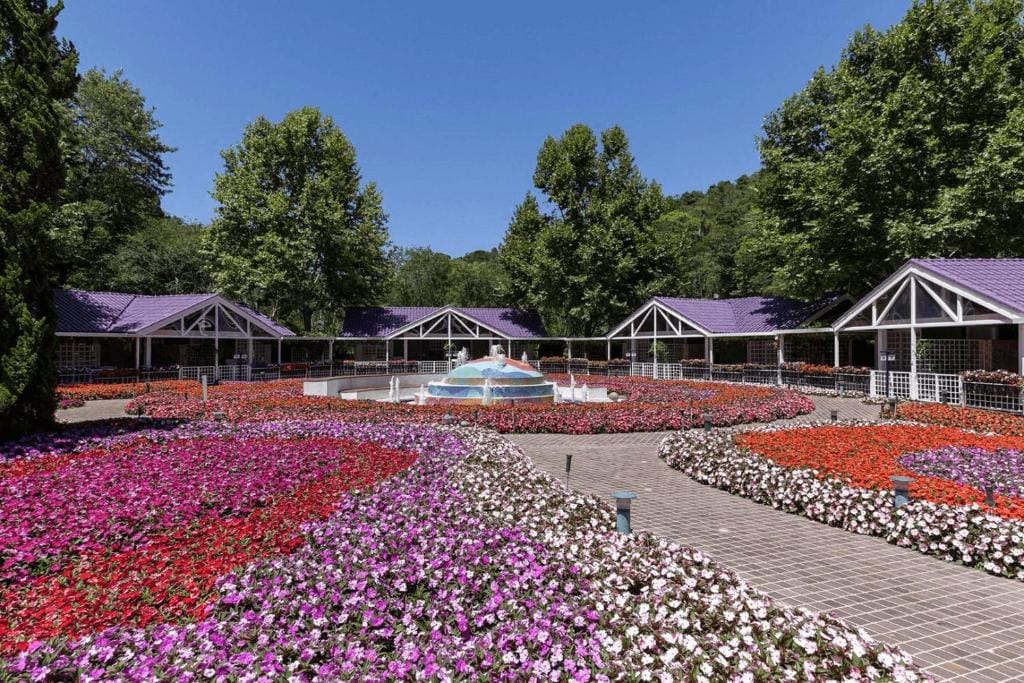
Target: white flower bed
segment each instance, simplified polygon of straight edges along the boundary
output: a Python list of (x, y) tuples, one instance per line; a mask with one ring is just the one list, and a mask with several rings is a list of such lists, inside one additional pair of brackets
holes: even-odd
[(587, 582), (594, 609), (609, 617), (599, 635), (613, 671), (612, 679), (724, 681), (787, 680), (927, 680), (904, 652), (873, 642), (866, 633), (831, 616), (781, 606), (693, 548), (686, 548), (640, 532), (627, 537), (613, 532), (615, 518), (611, 507), (595, 498), (566, 490), (558, 481), (536, 469), (512, 443), (490, 432), (474, 431), (475, 447), (460, 480), (472, 513), (502, 525), (516, 525), (578, 569), (581, 582)]
[[(879, 536), (891, 543), (950, 561), (981, 568), (993, 574), (1024, 580), (1024, 523), (990, 514), (976, 505), (956, 507), (917, 500), (895, 510), (891, 492), (857, 488), (835, 478), (823, 477), (814, 469), (783, 467), (760, 455), (735, 445), (733, 433), (690, 430), (666, 437), (658, 453), (670, 466), (683, 472), (695, 480), (776, 508), (858, 533)], [(822, 425), (806, 425), (798, 427), (762, 427), (757, 431), (774, 431), (780, 429), (806, 429)]]

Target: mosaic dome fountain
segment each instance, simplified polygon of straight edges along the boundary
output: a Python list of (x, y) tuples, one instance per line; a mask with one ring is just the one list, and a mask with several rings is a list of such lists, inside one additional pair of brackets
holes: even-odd
[(429, 382), (426, 393), (426, 404), (453, 404), (486, 405), (509, 402), (524, 403), (553, 403), (555, 399), (556, 384), (545, 380), (544, 375), (525, 363), (507, 359), (501, 352), (496, 355), (464, 363), (452, 370), (443, 380)]

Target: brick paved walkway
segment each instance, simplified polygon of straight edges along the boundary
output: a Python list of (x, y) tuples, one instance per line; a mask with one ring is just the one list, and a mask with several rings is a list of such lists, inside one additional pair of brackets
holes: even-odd
[[(613, 490), (629, 489), (639, 494), (632, 513), (635, 526), (684, 544), (696, 546), (782, 602), (815, 610), (831, 612), (866, 629), (874, 637), (903, 647), (936, 678), (944, 680), (987, 681), (1024, 680), (1024, 583), (996, 577), (894, 546), (878, 538), (862, 536), (779, 511), (698, 483), (664, 464), (655, 453), (664, 433), (578, 436), (562, 435), (515, 435), (511, 437), (544, 470), (564, 479), (564, 453), (574, 453), (571, 487), (608, 498)], [(841, 418), (876, 419), (879, 407), (865, 405), (854, 399), (814, 398), (818, 410), (793, 422), (827, 418), (832, 407), (839, 408)]]

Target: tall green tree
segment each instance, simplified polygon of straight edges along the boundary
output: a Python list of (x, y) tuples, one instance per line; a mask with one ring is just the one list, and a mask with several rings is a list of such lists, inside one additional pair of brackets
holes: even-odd
[(60, 153), (66, 128), (63, 108), (75, 89), (77, 54), (72, 45), (54, 36), (61, 4), (49, 7), (44, 0), (0, 0), (0, 427), (0, 440), (52, 423), (55, 406), (56, 315), (52, 297), (47, 228), (64, 179), (65, 167)]
[(507, 277), (496, 250), (476, 250), (452, 260), (447, 297), (449, 304), (464, 307), (497, 307), (505, 304), (504, 293), (507, 288)]
[(392, 258), (394, 273), (385, 301), (390, 305), (401, 306), (436, 306), (451, 305), (465, 307), (492, 307), (504, 304), (503, 293), (507, 279), (496, 250), (478, 250), (457, 258), (423, 247), (395, 249)]
[(453, 260), (447, 254), (436, 252), (426, 246), (409, 248), (397, 249), (392, 256), (394, 271), (390, 287), (385, 299), (390, 306), (442, 306), (449, 303), (447, 299)]
[(208, 260), (202, 252), (205, 227), (187, 223), (176, 217), (150, 218), (141, 229), (127, 236), (108, 259), (110, 274), (108, 289), (145, 294), (182, 294), (207, 292), (213, 289)]
[(159, 138), (161, 124), (140, 91), (119, 70), (109, 75), (102, 70), (92, 69), (85, 73), (67, 110), (71, 133), (66, 145), (69, 173), (61, 198), (61, 210), (51, 226), (61, 282), (82, 288), (111, 289), (119, 275), (111, 261), (113, 254), (126, 238), (145, 228), (151, 220), (163, 216), (159, 201), (171, 185), (171, 176), (162, 157), (175, 150)]
[(386, 288), (389, 268), (385, 252), (388, 235), (381, 197), (374, 183), (363, 184), (354, 148), (330, 117), (308, 106), (288, 113), (278, 124), (260, 116), (246, 127), (240, 144), (223, 151), (224, 171), (216, 176), (213, 195), (219, 204), (207, 241), (212, 260), (214, 282), (220, 292), (254, 304), (273, 316), (298, 322), (304, 332), (313, 331), (314, 319), (326, 326), (344, 306), (373, 303)]
[(593, 131), (585, 125), (573, 125), (559, 138), (547, 137), (539, 151), (533, 181), (551, 208), (546, 214), (532, 195), (517, 207), (499, 252), (509, 277), (508, 293), (511, 300), (540, 309), (549, 329), (557, 333), (587, 335), (599, 334), (656, 291), (671, 263), (658, 248), (654, 226), (664, 207), (660, 187), (642, 177), (630, 152), (627, 138), (621, 127), (612, 127), (601, 134), (600, 145)]
[(804, 88), (767, 117), (760, 145), (764, 176), (759, 195), (759, 229), (742, 248), (744, 263), (770, 258), (775, 265), (768, 282), (775, 291), (807, 297), (831, 290), (860, 294), (911, 256), (1003, 256), (1024, 254), (1024, 53), (1024, 27), (1021, 0), (917, 0), (900, 23), (881, 33), (869, 27), (855, 34), (834, 69), (819, 69)]
[[(723, 297), (756, 293), (749, 290), (752, 273), (739, 271), (736, 261), (736, 247), (752, 230), (752, 213), (756, 196), (756, 175), (717, 183), (704, 191), (691, 191), (666, 199), (667, 210), (656, 223), (656, 232), (661, 250), (671, 256), (673, 267), (666, 276), (659, 294), (703, 298)], [(750, 263), (755, 274), (759, 265)]]

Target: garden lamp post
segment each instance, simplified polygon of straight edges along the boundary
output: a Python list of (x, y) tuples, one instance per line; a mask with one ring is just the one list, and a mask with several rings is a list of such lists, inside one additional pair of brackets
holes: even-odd
[(703, 427), (706, 432), (710, 432), (712, 428), (712, 413), (709, 409), (705, 409), (703, 413)]
[(990, 482), (985, 485), (984, 489), (986, 498), (985, 502), (987, 506), (991, 507), (995, 507), (994, 494), (994, 485)]
[(838, 409), (834, 408), (830, 410), (830, 418), (831, 422), (835, 423), (838, 422), (838, 413), (839, 413)]
[(893, 486), (893, 504), (894, 508), (902, 507), (910, 502), (909, 490), (909, 486), (912, 482), (914, 478), (903, 476), (892, 476), (891, 479)]
[(618, 491), (613, 493), (613, 497), (616, 502), (616, 526), (618, 533), (626, 535), (631, 534), (631, 526), (630, 511), (632, 499), (637, 498), (637, 494), (627, 491)]
[(570, 474), (573, 455), (570, 453), (565, 455), (565, 465), (566, 483), (566, 487), (569, 488), (569, 476)]

